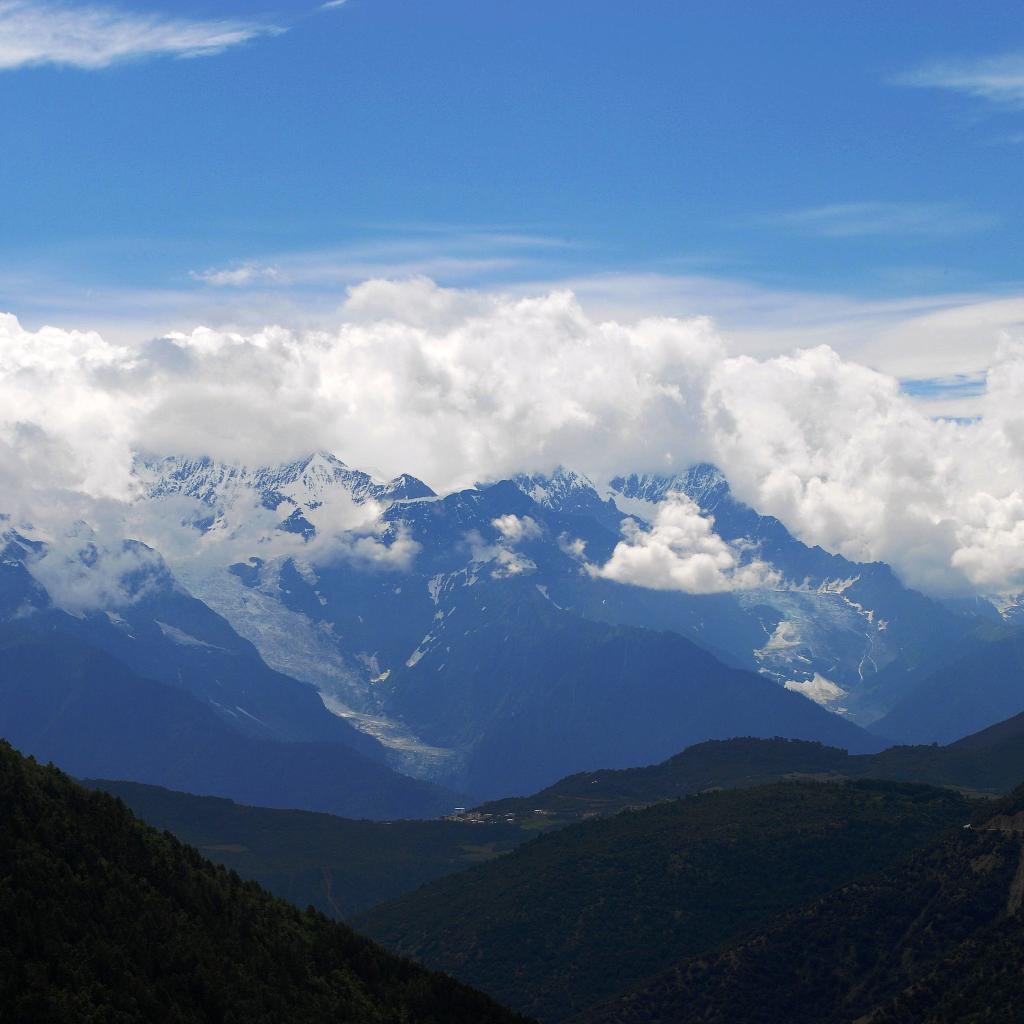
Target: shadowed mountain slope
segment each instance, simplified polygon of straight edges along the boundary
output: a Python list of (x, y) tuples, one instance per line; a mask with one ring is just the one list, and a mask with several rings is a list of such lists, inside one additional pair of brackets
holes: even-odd
[(978, 731), (1024, 711), (1024, 627), (985, 626), (958, 645), (956, 657), (922, 677), (887, 715), (872, 725), (873, 732), (906, 742), (927, 743), (948, 743), (969, 732)]
[(285, 743), (248, 736), (234, 730), (206, 704), (184, 691), (140, 677), (120, 662), (74, 637), (33, 620), (0, 627), (0, 735), (42, 760), (51, 760), (78, 777), (122, 778), (267, 805), (321, 810), (353, 817), (431, 817), (449, 810), (457, 798), (436, 786), (409, 779), (339, 743)]
[(1020, 895), (1024, 889), (1024, 790), (996, 807), (979, 808), (973, 813), (974, 828), (958, 828), (905, 860), (778, 918), (771, 926), (701, 955), (685, 959), (629, 995), (580, 1016), (580, 1024), (647, 1024), (672, 1021), (700, 1021), (709, 1024), (772, 1024), (783, 1019), (790, 1024), (970, 1024), (1019, 1021), (1024, 985), (1021, 969), (1024, 929)]
[(683, 957), (710, 950), (848, 881), (881, 868), (969, 818), (972, 802), (951, 791), (903, 784), (865, 781), (848, 784), (795, 783), (707, 794), (569, 827), (546, 835), (496, 861), (438, 881), (355, 919), (356, 926), (390, 946), (469, 982), (520, 1010), (549, 1022), (564, 1021), (617, 994), (624, 993)]
[(532, 838), (534, 833), (500, 821), (481, 826), (448, 820), (379, 822), (352, 820), (320, 813), (247, 806), (222, 798), (176, 792), (157, 786), (105, 780), (85, 780), (86, 785), (111, 793), (124, 801), (138, 817), (196, 847), (203, 855), (238, 872), (298, 906), (313, 906), (330, 916), (343, 918), (417, 888), (422, 884), (501, 855)]

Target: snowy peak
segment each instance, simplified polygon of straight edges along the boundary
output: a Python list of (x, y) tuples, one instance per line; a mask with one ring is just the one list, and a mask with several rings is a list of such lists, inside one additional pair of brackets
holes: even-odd
[(321, 451), (300, 460), (275, 467), (265, 467), (254, 470), (252, 476), (254, 486), (263, 493), (278, 494), (304, 508), (314, 508), (325, 501), (332, 492), (343, 489), (358, 503), (373, 501), (388, 505), (392, 501), (435, 496), (433, 491), (425, 484), (407, 473), (386, 482), (379, 481), (366, 472), (353, 469), (330, 453)]
[(280, 514), (280, 529), (304, 534), (313, 530), (307, 515), (339, 501), (361, 505), (373, 502), (386, 507), (395, 502), (433, 497), (435, 492), (417, 478), (404, 474), (390, 481), (379, 481), (367, 473), (351, 468), (331, 453), (321, 450), (298, 460), (270, 466), (252, 467), (220, 462), (205, 457), (196, 459), (178, 456), (136, 458), (135, 474), (142, 483), (145, 497), (154, 499), (182, 496), (190, 498), (211, 509), (212, 518), (197, 525), (206, 530), (236, 507), (243, 508), (257, 505)]
[(147, 497), (160, 498), (175, 495), (184, 495), (207, 505), (213, 505), (226, 493), (245, 486), (248, 471), (243, 467), (216, 462), (208, 457), (194, 458), (175, 456), (161, 457), (137, 456), (133, 468), (134, 474), (141, 482)]
[(641, 501), (655, 505), (663, 501), (670, 492), (681, 492), (692, 498), (704, 511), (712, 511), (730, 493), (728, 484), (723, 474), (713, 465), (702, 463), (697, 464), (678, 474), (668, 475), (643, 473), (617, 477), (609, 483), (614, 496), (618, 495), (628, 500)]
[(621, 517), (612, 502), (603, 500), (594, 484), (587, 476), (559, 466), (552, 474), (517, 474), (511, 478), (511, 483), (540, 506), (560, 514), (592, 516), (615, 529)]
[(513, 483), (533, 500), (544, 507), (560, 510), (565, 503), (578, 500), (579, 496), (591, 492), (596, 495), (596, 489), (592, 481), (586, 476), (559, 466), (552, 474), (517, 474), (511, 478)]
[(42, 545), (27, 539), (13, 530), (0, 531), (0, 620), (7, 621), (25, 614), (31, 610), (46, 607), (50, 600), (45, 591), (30, 574), (27, 563), (42, 551)]
[(388, 498), (393, 501), (425, 499), (437, 497), (436, 493), (424, 482), (409, 474), (403, 473), (386, 484)]

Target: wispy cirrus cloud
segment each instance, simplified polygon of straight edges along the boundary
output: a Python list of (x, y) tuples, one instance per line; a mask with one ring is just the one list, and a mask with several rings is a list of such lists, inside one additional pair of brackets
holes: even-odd
[(756, 219), (759, 225), (785, 228), (798, 233), (830, 238), (855, 238), (887, 235), (946, 236), (980, 231), (994, 226), (997, 222), (993, 216), (971, 210), (957, 203), (932, 202), (922, 203), (906, 202), (860, 201), (816, 206), (765, 215)]
[(257, 37), (282, 33), (284, 29), (263, 22), (225, 19), (197, 20), (161, 14), (143, 14), (112, 6), (50, 2), (46, 0), (0, 0), (0, 70), (45, 65), (67, 66), (85, 70), (98, 70), (119, 62), (159, 56), (190, 58), (213, 55)]
[(409, 225), (403, 236), (318, 250), (278, 253), (262, 258), (246, 259), (190, 271), (193, 280), (218, 288), (289, 287), (339, 287), (370, 277), (443, 277), (450, 280), (483, 275), (524, 266), (538, 255), (571, 248), (571, 243), (558, 239), (503, 230), (472, 230), (454, 225)]
[(241, 287), (262, 284), (271, 284), (280, 280), (282, 276), (279, 268), (275, 266), (251, 262), (230, 266), (189, 272), (192, 279), (203, 283), (221, 287)]
[(957, 92), (1004, 106), (1024, 108), (1024, 52), (978, 58), (936, 61), (896, 76), (894, 83), (914, 87), (943, 89)]

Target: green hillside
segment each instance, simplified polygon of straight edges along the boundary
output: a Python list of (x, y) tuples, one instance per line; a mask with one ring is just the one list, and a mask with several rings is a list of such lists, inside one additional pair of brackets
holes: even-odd
[(138, 822), (118, 799), (77, 785), (53, 767), (41, 767), (0, 742), (0, 960), (0, 1005), (4, 1021), (55, 1023), (280, 1024), (314, 1022), (468, 1024), (512, 1022), (518, 1018), (460, 984), (392, 956), (345, 927), (314, 912), (302, 912), (205, 860), (193, 849)]
[(142, 819), (199, 849), (206, 856), (301, 907), (310, 905), (334, 918), (346, 918), (412, 891), (426, 883), (502, 855), (541, 833), (586, 819), (674, 799), (709, 789), (747, 787), (783, 780), (838, 780), (869, 776), (904, 781), (929, 781), (983, 794), (1001, 790), (1024, 775), (1024, 715), (947, 747), (897, 747), (876, 755), (858, 757), (817, 743), (792, 740), (739, 739), (698, 744), (657, 766), (583, 773), (565, 779), (534, 796), (495, 802), (466, 813), (465, 820), (370, 822), (311, 812), (254, 807), (215, 797), (197, 796), (139, 783), (91, 780), (86, 784), (116, 794)]
[(682, 958), (710, 950), (857, 877), (873, 872), (968, 820), (975, 804), (957, 792), (907, 784), (865, 781), (846, 784), (794, 783), (711, 793), (571, 826), (545, 835), (498, 860), (436, 882), (357, 918), (355, 925), (395, 949), (471, 983), (517, 1009), (549, 1022), (566, 1021), (592, 1006), (631, 989)]
[(140, 818), (156, 828), (168, 830), (212, 860), (260, 883), (271, 892), (301, 907), (312, 906), (332, 917), (343, 918), (412, 890), (429, 881), (501, 855), (530, 838), (531, 833), (501, 820), (481, 825), (441, 820), (381, 822), (345, 819), (326, 814), (246, 806), (222, 798), (190, 795), (139, 783), (86, 780), (86, 785), (117, 795)]

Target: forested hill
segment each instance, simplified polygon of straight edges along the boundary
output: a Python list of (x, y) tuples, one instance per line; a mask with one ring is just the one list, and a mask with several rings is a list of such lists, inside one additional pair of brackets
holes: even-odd
[(846, 886), (708, 954), (685, 959), (628, 995), (582, 1015), (575, 1024), (652, 1024), (656, 1022), (699, 1021), (703, 1024), (772, 1024), (784, 1020), (789, 1024), (1006, 1024), (1021, 1021), (1024, 875), (1024, 787), (995, 807), (978, 806), (973, 827), (957, 829), (878, 874)]
[(815, 742), (779, 738), (765, 739), (749, 737), (707, 741), (692, 746), (659, 764), (638, 768), (585, 772), (570, 776), (531, 796), (508, 798), (483, 804), (473, 813), (498, 817), (513, 815), (519, 820), (533, 818), (546, 825), (570, 822), (673, 799), (714, 788), (750, 787), (787, 779), (883, 779), (947, 786), (978, 794), (999, 795), (1009, 792), (1024, 778), (1024, 714), (949, 745), (896, 746), (875, 754), (857, 755)]
[[(355, 919), (356, 925), (395, 950), (453, 974), (511, 1006), (551, 1024), (567, 1021), (596, 1005), (627, 992), (686, 957), (714, 949), (854, 879), (880, 869), (969, 820), (977, 804), (950, 790), (893, 782), (861, 781), (842, 784), (792, 783), (711, 793), (569, 826), (547, 834), (496, 860), (439, 880)], [(702, 1017), (640, 1017), (637, 1021), (699, 1021)]]
[(72, 1024), (88, 1021), (157, 1024), (276, 1024), (325, 1022), (355, 1024), (510, 1024), (522, 1020), (469, 988), (389, 954), (344, 926), (313, 912), (301, 912), (223, 868), (212, 865), (191, 848), (137, 821), (123, 803), (107, 794), (83, 789), (53, 767), (42, 767), (0, 741), (0, 1002), (4, 1020)]
[(484, 828), (467, 822), (445, 820), (384, 822), (348, 819), (306, 811), (247, 806), (223, 798), (195, 795), (132, 782), (84, 780), (83, 784), (118, 796), (143, 820), (160, 829), (166, 829), (210, 859), (256, 881), (276, 895), (302, 907), (312, 906), (340, 920), (412, 890), (431, 880), (497, 857), (534, 837), (535, 832), (501, 820), (489, 821)]

